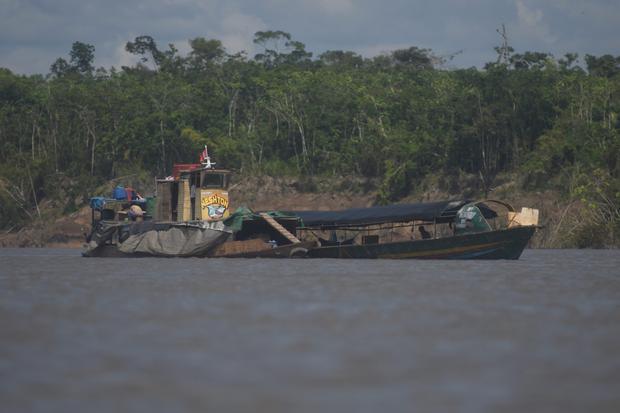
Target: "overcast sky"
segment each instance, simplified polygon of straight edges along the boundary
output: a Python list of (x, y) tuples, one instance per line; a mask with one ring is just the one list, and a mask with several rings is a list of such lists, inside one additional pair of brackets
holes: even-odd
[(400, 48), (415, 46), (432, 49), (438, 55), (447, 55), (463, 50), (449, 65), (456, 67), (480, 66), (496, 58), (493, 49), (502, 40), (495, 30), (505, 23), (511, 44), (518, 52), (529, 51), (552, 52), (557, 58), (568, 52), (620, 55), (620, 0), (290, 0), (0, 0), (0, 65), (20, 74), (47, 73), (50, 65), (58, 57), (66, 58), (73, 42), (81, 41), (95, 46), (96, 66), (110, 67), (130, 64), (133, 58), (124, 51), (125, 43), (140, 35), (151, 35), (162, 49), (172, 42), (182, 51), (188, 51), (187, 39), (200, 37), (220, 39), (230, 53), (245, 50), (252, 56), (256, 51), (252, 43), (253, 35), (258, 30), (281, 30), (291, 33), (294, 39), (302, 41), (315, 56), (327, 50), (351, 50), (368, 57)]

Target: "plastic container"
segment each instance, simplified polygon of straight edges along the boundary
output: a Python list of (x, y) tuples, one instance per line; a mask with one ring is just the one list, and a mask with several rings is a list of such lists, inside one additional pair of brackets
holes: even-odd
[(146, 209), (147, 215), (151, 217), (155, 217), (156, 215), (156, 198), (152, 196), (148, 197), (146, 197)]
[(124, 187), (119, 185), (113, 190), (112, 198), (116, 200), (123, 200), (127, 199), (127, 196), (126, 191)]

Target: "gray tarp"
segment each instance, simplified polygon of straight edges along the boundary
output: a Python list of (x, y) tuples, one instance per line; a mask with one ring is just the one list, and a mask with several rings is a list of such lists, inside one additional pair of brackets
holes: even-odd
[(146, 253), (161, 256), (202, 256), (212, 248), (225, 241), (232, 232), (227, 230), (222, 222), (215, 222), (202, 225), (172, 226), (169, 230), (159, 231), (154, 230), (130, 236), (118, 246), (119, 251), (126, 253)]
[(186, 223), (174, 223), (158, 224), (154, 227), (135, 223), (130, 227), (113, 223), (108, 226), (103, 226), (96, 232), (107, 235), (95, 240), (94, 236), (87, 249), (94, 250), (108, 239), (113, 239), (108, 233), (113, 231), (121, 235), (116, 243), (118, 251), (129, 254), (148, 254), (156, 256), (203, 256), (210, 250), (228, 239), (232, 231), (220, 221), (214, 222), (207, 222), (198, 221)]

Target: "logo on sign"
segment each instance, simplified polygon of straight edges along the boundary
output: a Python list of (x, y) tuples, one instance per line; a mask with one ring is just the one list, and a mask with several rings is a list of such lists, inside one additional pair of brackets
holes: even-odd
[(201, 200), (201, 204), (203, 215), (203, 219), (211, 220), (215, 220), (220, 219), (225, 217), (229, 205), (229, 201), (226, 193), (208, 193), (203, 196)]

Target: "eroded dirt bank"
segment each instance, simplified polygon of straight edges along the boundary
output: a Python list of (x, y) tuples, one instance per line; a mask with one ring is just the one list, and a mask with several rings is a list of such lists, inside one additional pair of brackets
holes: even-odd
[[(336, 184), (331, 180), (316, 179), (311, 182), (306, 182), (291, 178), (277, 178), (262, 176), (239, 179), (230, 189), (231, 207), (247, 206), (255, 210), (331, 210), (371, 206), (375, 204), (377, 196), (376, 186), (372, 183), (359, 179), (342, 179)], [(55, 218), (38, 220), (32, 224), (18, 230), (0, 233), (0, 247), (36, 247), (81, 248), (86, 233), (90, 230), (91, 210), (82, 199), (81, 206), (76, 212), (64, 215), (54, 211), (53, 203), (41, 202), (42, 216)], [(508, 183), (498, 188), (488, 197), (507, 201), (518, 209), (524, 206), (540, 209), (542, 230), (537, 233), (531, 243), (532, 248), (553, 248), (562, 246), (562, 240), (577, 217), (576, 213), (581, 206), (577, 203), (569, 203), (560, 199), (556, 192), (528, 193), (516, 190), (513, 184)], [(451, 193), (432, 188), (427, 190), (423, 188), (414, 194), (398, 202), (414, 202), (440, 200), (454, 198), (473, 198), (465, 191), (461, 193)], [(148, 190), (142, 194), (149, 194)]]

